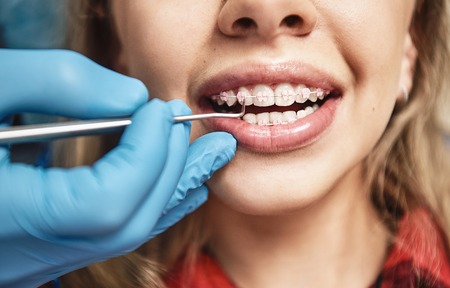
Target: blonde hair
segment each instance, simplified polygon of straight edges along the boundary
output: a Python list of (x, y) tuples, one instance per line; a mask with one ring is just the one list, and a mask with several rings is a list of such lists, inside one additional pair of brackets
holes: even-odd
[[(444, 140), (444, 134), (450, 134), (450, 123), (446, 116), (450, 114), (450, 78), (450, 42), (449, 30), (450, 24), (448, 1), (444, 0), (423, 1), (418, 1), (410, 29), (413, 40), (418, 52), (413, 88), (408, 103), (396, 109), (382, 138), (365, 161), (365, 170), (367, 182), (375, 206), (388, 227), (395, 230), (400, 216), (415, 208), (424, 206), (428, 209), (442, 229), (449, 244), (450, 236), (450, 185), (449, 152)], [(163, 278), (181, 256), (191, 261), (206, 242), (207, 236), (200, 230), (203, 210), (200, 209), (169, 230), (149, 242), (133, 253), (102, 263), (98, 263), (80, 271), (63, 277), (63, 283), (68, 287), (82, 287), (86, 286), (105, 287), (163, 287)], [(86, 55), (104, 66), (114, 69), (115, 56), (120, 46), (115, 33), (113, 20), (109, 13), (108, 0), (80, 0), (72, 1), (71, 48)], [(90, 164), (102, 154), (100, 140), (95, 138), (78, 140), (76, 157), (69, 161), (71, 165)], [(100, 150), (94, 153), (87, 153), (82, 147), (92, 147), (93, 142)]]

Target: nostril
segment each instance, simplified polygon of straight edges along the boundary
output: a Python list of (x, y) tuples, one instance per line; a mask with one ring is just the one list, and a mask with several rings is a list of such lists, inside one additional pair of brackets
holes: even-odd
[(233, 24), (233, 28), (243, 29), (256, 28), (257, 26), (256, 22), (252, 19), (247, 17), (243, 17), (236, 20)]
[(271, 1), (267, 0), (261, 1), (251, 0), (234, 1), (230, 0), (225, 2), (218, 15), (217, 24), (220, 32), (227, 36), (234, 37), (258, 37), (266, 39), (264, 40), (272, 39), (280, 35), (299, 36), (305, 36), (311, 33), (316, 25), (317, 21), (317, 12), (313, 1), (295, 1), (287, 0)]
[(286, 17), (282, 20), (282, 26), (283, 24), (290, 28), (293, 28), (301, 26), (302, 22), (303, 22), (302, 18), (301, 18), (297, 15), (290, 15)]

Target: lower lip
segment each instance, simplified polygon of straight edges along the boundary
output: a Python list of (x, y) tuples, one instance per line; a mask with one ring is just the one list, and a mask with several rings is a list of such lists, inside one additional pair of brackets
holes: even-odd
[[(236, 119), (214, 118), (205, 120), (205, 124), (211, 129), (215, 131), (224, 131), (230, 133), (237, 139), (239, 146), (258, 152), (267, 153), (275, 153), (289, 151), (301, 148), (311, 144), (331, 126), (339, 103), (340, 97), (330, 97), (318, 110), (304, 118), (298, 120), (292, 123), (272, 126), (261, 126), (248, 123), (240, 119)], [(202, 106), (203, 113), (213, 112), (211, 106)]]

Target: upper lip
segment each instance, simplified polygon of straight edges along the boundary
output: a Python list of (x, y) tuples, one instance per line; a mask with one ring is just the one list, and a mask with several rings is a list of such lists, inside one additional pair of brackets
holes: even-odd
[(213, 95), (217, 95), (221, 92), (236, 89), (240, 87), (261, 84), (275, 84), (284, 83), (303, 84), (309, 87), (320, 88), (326, 91), (336, 92), (341, 94), (343, 89), (342, 83), (330, 72), (307, 63), (291, 61), (289, 62), (261, 63), (245, 63), (226, 68), (208, 78), (204, 81), (195, 89), (194, 94), (198, 101), (205, 97), (209, 97)]

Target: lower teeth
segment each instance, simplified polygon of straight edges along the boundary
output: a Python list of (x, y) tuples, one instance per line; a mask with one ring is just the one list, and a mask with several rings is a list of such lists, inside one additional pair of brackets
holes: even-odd
[(319, 105), (315, 104), (313, 106), (309, 106), (304, 109), (297, 112), (293, 111), (277, 112), (265, 112), (256, 114), (250, 113), (245, 114), (242, 119), (247, 122), (251, 124), (263, 126), (271, 126), (284, 124), (288, 124), (296, 121), (296, 120), (304, 118), (312, 114), (319, 109)]

